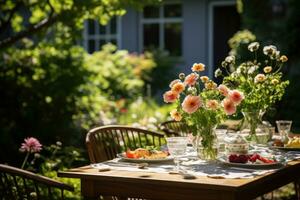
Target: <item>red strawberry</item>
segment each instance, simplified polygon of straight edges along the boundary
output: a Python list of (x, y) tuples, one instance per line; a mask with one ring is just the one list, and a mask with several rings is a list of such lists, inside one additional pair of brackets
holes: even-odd
[(256, 160), (260, 158), (260, 155), (256, 154), (254, 154), (248, 159), (252, 162), (256, 162)]
[(260, 158), (257, 158), (260, 160), (265, 163), (274, 163), (274, 161), (260, 156)]

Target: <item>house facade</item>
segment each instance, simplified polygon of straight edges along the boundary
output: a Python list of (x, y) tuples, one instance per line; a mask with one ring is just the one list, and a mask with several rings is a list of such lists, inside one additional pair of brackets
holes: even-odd
[(86, 21), (85, 24), (83, 45), (89, 53), (99, 50), (103, 44), (110, 42), (116, 44), (119, 49), (125, 49), (131, 52), (135, 52), (142, 53), (144, 50), (156, 48), (167, 50), (170, 56), (178, 57), (183, 61), (179, 64), (183, 72), (190, 69), (186, 66), (190, 66), (196, 62), (200, 62), (205, 63), (208, 67), (208, 75), (212, 77), (214, 70), (228, 52), (227, 40), (240, 28), (240, 19), (236, 9), (236, 0), (165, 0), (163, 4), (159, 6), (151, 6), (144, 8), (143, 13), (132, 9), (128, 9), (126, 14), (121, 17), (112, 19), (108, 25), (102, 27), (98, 22), (92, 21)]

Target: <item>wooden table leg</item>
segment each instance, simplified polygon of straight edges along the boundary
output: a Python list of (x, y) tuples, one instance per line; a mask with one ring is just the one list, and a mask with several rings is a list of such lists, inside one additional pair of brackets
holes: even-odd
[(294, 181), (294, 186), (297, 200), (300, 200), (300, 179), (296, 180), (298, 181)]
[(81, 193), (85, 200), (95, 200), (99, 198), (99, 195), (98, 195), (96, 190), (95, 189), (94, 181), (83, 179), (81, 179)]

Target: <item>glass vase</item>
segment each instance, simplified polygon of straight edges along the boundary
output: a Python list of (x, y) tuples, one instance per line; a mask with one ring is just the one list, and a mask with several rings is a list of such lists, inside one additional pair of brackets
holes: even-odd
[(265, 113), (265, 110), (253, 110), (251, 111), (242, 111), (242, 113), (244, 117), (243, 123), (241, 129), (241, 133), (243, 134), (247, 134), (247, 140), (251, 142), (249, 143), (256, 144), (262, 144), (267, 142), (269, 135), (268, 131), (267, 133), (262, 122), (262, 118)]
[(216, 134), (216, 125), (212, 126), (204, 127), (200, 129), (199, 129), (196, 137), (195, 138), (195, 145), (198, 157), (203, 160), (210, 161), (216, 160), (218, 153), (218, 142)]

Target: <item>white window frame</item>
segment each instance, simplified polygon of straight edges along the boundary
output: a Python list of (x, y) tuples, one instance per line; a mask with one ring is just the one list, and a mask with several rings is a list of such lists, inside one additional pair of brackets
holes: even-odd
[(119, 50), (120, 49), (122, 48), (121, 45), (122, 44), (121, 39), (121, 17), (116, 16), (116, 32), (115, 34), (111, 34), (110, 31), (110, 21), (105, 25), (106, 33), (104, 34), (100, 34), (99, 29), (99, 23), (97, 20), (93, 20), (94, 25), (95, 29), (95, 33), (94, 35), (90, 35), (88, 32), (88, 21), (87, 19), (84, 23), (83, 38), (83, 46), (88, 53), (88, 41), (91, 39), (95, 40), (95, 51), (97, 51), (101, 50), (100, 47), (99, 41), (101, 40), (105, 40), (107, 43), (111, 41), (110, 40), (114, 39), (116, 40), (116, 44)]
[[(167, 1), (169, 2), (164, 2), (163, 4), (159, 6), (159, 17), (157, 18), (144, 18), (143, 16), (143, 12), (140, 13), (140, 18), (139, 16), (140, 21), (139, 32), (140, 37), (139, 44), (139, 52), (143, 52), (144, 48), (144, 42), (143, 25), (148, 24), (158, 24), (159, 26), (159, 49), (164, 50), (165, 48), (165, 44), (164, 25), (167, 23), (179, 23), (183, 24), (183, 10), (182, 12), (182, 16), (180, 17), (165, 18), (164, 15), (164, 5), (177, 4), (181, 4), (182, 7), (183, 5), (184, 4), (180, 1)], [(183, 45), (181, 48), (183, 49)]]

